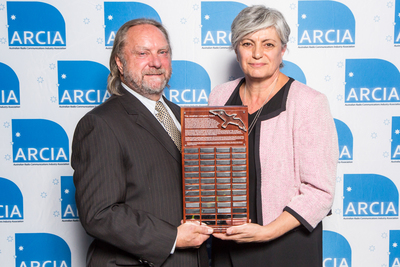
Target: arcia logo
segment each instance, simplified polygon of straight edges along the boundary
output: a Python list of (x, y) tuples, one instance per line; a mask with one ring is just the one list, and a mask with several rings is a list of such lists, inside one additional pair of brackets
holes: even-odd
[(396, 185), (389, 178), (375, 174), (344, 174), (344, 186), (343, 190), (344, 194), (343, 207), (343, 216), (345, 219), (358, 218), (379, 218), (384, 219), (389, 217), (392, 218), (398, 218), (399, 208), (399, 194)]
[(110, 71), (105, 66), (96, 62), (88, 61), (58, 61), (58, 85), (59, 105), (65, 107), (72, 105), (85, 106), (91, 106), (101, 104), (110, 97), (110, 95), (107, 90), (107, 78)]
[(16, 185), (11, 181), (7, 179), (0, 177), (0, 222), (23, 221), (24, 217), (23, 201), (23, 197), (21, 192), (17, 185)]
[(65, 241), (58, 236), (46, 233), (15, 233), (15, 262), (17, 267), (45, 267), (49, 266), (54, 267), (71, 267), (71, 250)]
[(345, 100), (346, 105), (381, 104), (387, 104), (392, 103), (400, 104), (400, 74), (395, 65), (387, 61), (379, 59), (346, 59)]
[(400, 230), (390, 230), (389, 233), (390, 236), (389, 241), (389, 267), (400, 267)]
[(40, 165), (69, 165), (69, 142), (68, 137), (64, 129), (58, 124), (52, 121), (41, 119), (13, 119), (12, 122), (13, 159), (14, 165), (28, 165), (37, 163)]
[(1, 80), (0, 89), (0, 107), (20, 107), (20, 91), (19, 80), (17, 76), (13, 70), (7, 65), (0, 62), (0, 82)]
[(7, 8), (8, 30), (9, 48), (20, 47), (41, 47), (66, 48), (66, 28), (64, 19), (60, 12), (54, 7), (46, 3), (38, 2), (14, 2), (7, 1)]
[(208, 104), (208, 98), (211, 91), (211, 82), (208, 74), (203, 67), (196, 63), (188, 61), (180, 60), (172, 61), (172, 68), (174, 73), (178, 73), (180, 75), (172, 75), (169, 83), (171, 88), (165, 88), (164, 94), (168, 99), (176, 104), (183, 106), (184, 105), (202, 105), (204, 106)]
[(281, 72), (289, 77), (291, 77), (300, 82), (304, 84), (306, 84), (306, 78), (304, 74), (304, 73), (299, 66), (289, 61), (287, 61), (283, 60), (283, 64), (284, 66), (281, 70)]
[(75, 199), (75, 187), (73, 181), (73, 177), (71, 176), (62, 176), (61, 179), (61, 196), (62, 202), (61, 200), (62, 219), (67, 221), (72, 220), (77, 220), (79, 219)]
[(355, 45), (355, 21), (353, 13), (344, 4), (334, 1), (299, 1), (298, 14), (298, 43), (299, 47), (330, 46), (338, 47), (345, 46), (347, 47)]
[(395, 46), (400, 46), (400, 0), (396, 0), (395, 7), (395, 14), (394, 14), (395, 19), (394, 36), (394, 42)]
[(391, 160), (394, 161), (400, 161), (400, 117), (392, 117), (392, 129), (391, 156)]
[(225, 2), (219, 1), (202, 1), (201, 4), (201, 42), (203, 48), (222, 47), (229, 47), (231, 44), (231, 25), (234, 19), (240, 11), (248, 6), (240, 3), (229, 1)]
[(106, 48), (112, 48), (116, 33), (121, 26), (126, 22), (133, 19), (142, 18), (149, 18), (161, 22), (160, 16), (158, 14), (153, 8), (148, 5), (142, 3), (136, 2), (104, 2), (105, 41)]
[(339, 150), (339, 161), (342, 162), (351, 162), (353, 159), (353, 135), (350, 129), (345, 123), (340, 120), (336, 119), (334, 119), (335, 124), (338, 136)]
[(341, 235), (335, 232), (331, 231), (323, 230), (323, 267), (351, 267), (351, 261), (352, 253), (350, 245), (346, 239)]

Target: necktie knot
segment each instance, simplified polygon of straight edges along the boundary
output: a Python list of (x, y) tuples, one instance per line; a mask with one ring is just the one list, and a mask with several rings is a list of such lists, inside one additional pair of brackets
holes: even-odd
[(180, 152), (181, 150), (181, 134), (175, 124), (165, 107), (161, 101), (157, 101), (156, 103), (156, 107), (155, 108), (158, 113), (156, 115), (157, 119), (162, 123), (165, 129), (179, 150)]

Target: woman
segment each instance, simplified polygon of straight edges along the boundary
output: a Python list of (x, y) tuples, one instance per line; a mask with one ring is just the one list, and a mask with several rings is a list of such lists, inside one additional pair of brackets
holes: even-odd
[(338, 144), (335, 126), (326, 97), (322, 94), (281, 73), (282, 59), (287, 47), (290, 30), (283, 16), (279, 11), (261, 6), (251, 6), (241, 11), (232, 23), (232, 46), (245, 77), (218, 86), (209, 94), (209, 106), (238, 105), (248, 106), (249, 116), (249, 202), (251, 223), (228, 228), (226, 234), (213, 234), (212, 253), (213, 266), (259, 266), (278, 267), (293, 266), (322, 267), (322, 220), (330, 211), (333, 202), (338, 154)]

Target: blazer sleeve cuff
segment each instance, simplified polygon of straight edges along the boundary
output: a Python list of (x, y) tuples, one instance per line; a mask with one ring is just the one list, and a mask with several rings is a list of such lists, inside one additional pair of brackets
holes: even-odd
[(314, 228), (302, 217), (296, 212), (292, 209), (290, 207), (286, 206), (283, 210), (289, 213), (299, 221), (309, 232), (312, 232)]

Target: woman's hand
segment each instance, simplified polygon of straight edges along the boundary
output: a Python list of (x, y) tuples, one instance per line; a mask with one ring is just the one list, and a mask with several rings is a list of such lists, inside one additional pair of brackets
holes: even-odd
[(214, 237), (224, 240), (230, 240), (234, 241), (238, 243), (259, 242), (267, 242), (277, 238), (289, 231), (300, 225), (300, 222), (288, 212), (284, 211), (276, 220), (267, 225), (263, 226), (256, 224), (252, 223), (248, 223), (241, 225), (237, 226), (233, 226), (227, 229), (225, 234), (221, 233), (213, 233)]
[(222, 240), (232, 240), (237, 242), (238, 243), (259, 242), (263, 242), (267, 241), (268, 237), (264, 235), (266, 235), (266, 227), (258, 225), (258, 224), (251, 223), (247, 223), (239, 226), (233, 226), (227, 229), (225, 233), (213, 233), (213, 236)]

